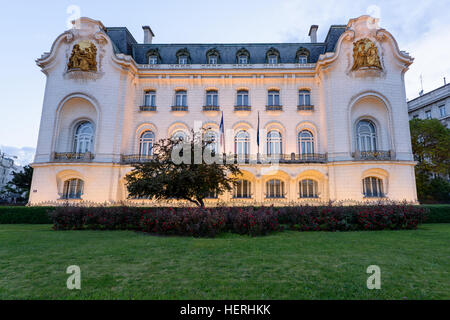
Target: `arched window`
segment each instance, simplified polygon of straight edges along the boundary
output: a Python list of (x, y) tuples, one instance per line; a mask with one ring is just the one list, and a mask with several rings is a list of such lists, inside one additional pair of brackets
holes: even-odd
[(359, 151), (364, 152), (377, 151), (377, 146), (376, 129), (374, 125), (371, 121), (367, 120), (362, 120), (358, 122), (356, 130), (357, 138), (357, 147)]
[(216, 90), (208, 90), (206, 93), (206, 106), (218, 106), (218, 91)]
[(150, 64), (157, 64), (161, 61), (158, 49), (152, 49), (147, 52), (148, 62)]
[(299, 106), (311, 106), (311, 98), (310, 91), (308, 90), (299, 90)]
[(280, 92), (277, 90), (269, 90), (268, 93), (268, 106), (280, 106)]
[(180, 107), (186, 107), (187, 105), (187, 91), (185, 90), (177, 90), (175, 94), (175, 106)]
[(153, 132), (151, 131), (145, 131), (141, 136), (140, 140), (140, 144), (139, 155), (142, 156), (149, 156), (153, 155), (153, 147), (155, 140), (155, 136)]
[(303, 48), (299, 48), (297, 51), (296, 56), (297, 63), (301, 64), (305, 64), (308, 63), (309, 57), (309, 52), (307, 49)]
[(177, 131), (172, 134), (172, 135), (171, 139), (177, 141), (186, 141), (187, 139), (187, 135), (184, 131), (180, 130)]
[(94, 132), (94, 128), (91, 122), (86, 121), (79, 124), (76, 129), (74, 139), (74, 153), (81, 153), (92, 152), (93, 146)]
[(249, 135), (247, 131), (242, 130), (237, 133), (235, 137), (235, 154), (239, 156), (238, 157), (242, 158), (246, 158), (249, 155), (250, 151), (250, 140)]
[(206, 56), (208, 65), (209, 64), (217, 64), (219, 63), (220, 55), (217, 49), (214, 48), (207, 51)]
[(249, 106), (249, 94), (247, 90), (239, 90), (237, 93), (237, 106)]
[(64, 183), (63, 190), (63, 194), (62, 198), (65, 199), (80, 199), (83, 193), (84, 184), (83, 180), (79, 179), (69, 179), (71, 180), (66, 180)]
[(149, 58), (149, 64), (157, 64), (158, 62), (158, 57), (154, 55), (150, 55)]
[(149, 107), (156, 107), (156, 91), (152, 90), (146, 90), (144, 94), (144, 106)]
[(177, 56), (177, 60), (178, 64), (186, 64), (190, 63), (190, 56), (189, 51), (185, 48), (177, 51), (176, 56)]
[(278, 50), (274, 48), (270, 48), (266, 53), (266, 63), (271, 64), (276, 64), (280, 62), (280, 54)]
[(304, 179), (299, 182), (299, 197), (302, 198), (318, 198), (318, 184), (316, 181), (309, 179)]
[(252, 197), (251, 192), (251, 182), (247, 180), (238, 180), (236, 186), (235, 184), (233, 196), (235, 198), (250, 198)]
[(303, 130), (298, 133), (298, 146), (299, 154), (302, 155), (310, 155), (315, 153), (314, 138), (313, 134), (308, 130)]
[(207, 130), (204, 136), (204, 140), (207, 142), (211, 142), (207, 147), (212, 152), (217, 153), (219, 152), (218, 139), (218, 133), (212, 130)]
[(276, 179), (273, 179), (266, 182), (266, 198), (284, 198), (285, 196), (285, 189), (284, 182), (280, 180)]
[(267, 155), (273, 155), (271, 156), (281, 155), (282, 153), (282, 136), (280, 132), (275, 130), (273, 130), (267, 133)]
[(383, 187), (383, 183), (382, 179), (375, 177), (367, 177), (362, 180), (363, 184), (363, 193), (365, 197), (384, 197)]
[(250, 63), (250, 56), (249, 52), (245, 48), (241, 48), (236, 54), (236, 62), (239, 64), (246, 64)]

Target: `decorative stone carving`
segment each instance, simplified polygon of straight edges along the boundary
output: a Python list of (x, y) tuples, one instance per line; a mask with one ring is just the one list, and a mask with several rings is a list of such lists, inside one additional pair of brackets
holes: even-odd
[(373, 68), (377, 69), (382, 70), (382, 66), (381, 65), (377, 47), (369, 38), (365, 38), (354, 42), (353, 55), (353, 62), (352, 71), (357, 70), (363, 68)]
[(92, 43), (88, 41), (83, 41), (74, 45), (71, 56), (70, 56), (68, 64), (68, 70), (94, 71), (95, 73), (97, 70), (97, 50), (96, 46)]

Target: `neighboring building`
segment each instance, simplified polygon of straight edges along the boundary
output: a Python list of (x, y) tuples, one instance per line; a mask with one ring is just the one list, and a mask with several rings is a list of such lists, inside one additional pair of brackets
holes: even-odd
[[(209, 202), (223, 201), (229, 204), (248, 202), (279, 204), (295, 201), (308, 201), (386, 199), (417, 201), (405, 91), (404, 74), (414, 59), (400, 49), (389, 31), (377, 27), (376, 20), (368, 16), (362, 16), (344, 25), (331, 26), (324, 42), (316, 42), (317, 25), (310, 29), (311, 43), (227, 44), (152, 44), (153, 33), (149, 27), (144, 27), (144, 43), (137, 43), (126, 27), (105, 28), (101, 22), (85, 18), (79, 20), (80, 29), (70, 29), (57, 38), (50, 51), (37, 60), (47, 79), (34, 171), (30, 203), (35, 204), (57, 201), (118, 202), (128, 198), (124, 178), (132, 169), (132, 163), (151, 159), (153, 143), (160, 138), (186, 136), (191, 129), (202, 127), (219, 143), (214, 147), (227, 154), (236, 154), (247, 163), (240, 165), (244, 174), (234, 191)], [(220, 126), (222, 111), (224, 122), (224, 145), (219, 144)], [(279, 159), (273, 163), (258, 163), (257, 159)], [(257, 144), (258, 118), (260, 123), (259, 148)]]
[(13, 200), (12, 194), (5, 193), (5, 187), (9, 181), (11, 181), (13, 177), (13, 173), (21, 170), (22, 168), (19, 166), (15, 165), (13, 158), (9, 157), (4, 153), (0, 152), (0, 202), (5, 201), (9, 202)]
[(450, 128), (450, 84), (444, 84), (444, 85), (434, 90), (427, 93), (423, 94), (416, 98), (412, 100), (407, 102), (408, 106), (408, 112), (411, 119), (415, 118), (424, 119), (438, 119), (448, 128)]

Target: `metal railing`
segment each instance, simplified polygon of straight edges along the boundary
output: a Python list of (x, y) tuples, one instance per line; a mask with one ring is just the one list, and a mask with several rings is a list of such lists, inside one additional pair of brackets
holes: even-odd
[(267, 105), (266, 107), (266, 111), (282, 111), (283, 107), (282, 105)]
[(378, 150), (376, 151), (357, 151), (352, 154), (352, 155), (355, 160), (392, 160), (393, 158), (393, 154), (390, 150), (388, 151), (384, 151)]
[(138, 155), (121, 155), (121, 163), (127, 164), (142, 163), (149, 162), (153, 160), (155, 156), (151, 155), (142, 155), (136, 154)]
[(177, 105), (171, 107), (172, 112), (173, 111), (188, 111), (188, 106), (175, 106)]
[(245, 105), (236, 105), (235, 107), (234, 105), (234, 110), (237, 111), (251, 111), (251, 106)]
[(144, 105), (139, 107), (140, 111), (156, 111), (157, 107), (155, 106), (146, 106)]
[(53, 155), (53, 161), (60, 162), (88, 162), (93, 160), (95, 155), (90, 152), (83, 153), (67, 152), (62, 153), (54, 152)]
[(220, 109), (220, 107), (218, 106), (203, 106), (203, 111), (219, 111)]
[(298, 105), (297, 108), (297, 110), (302, 111), (314, 111), (314, 106), (312, 105)]

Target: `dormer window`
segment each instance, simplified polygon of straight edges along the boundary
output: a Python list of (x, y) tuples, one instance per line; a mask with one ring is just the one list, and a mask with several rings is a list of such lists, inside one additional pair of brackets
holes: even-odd
[(213, 55), (212, 55), (210, 57), (209, 55), (208, 63), (211, 64), (216, 64), (218, 63), (218, 59), (217, 56)]
[(271, 48), (267, 51), (266, 56), (266, 63), (271, 64), (275, 64), (279, 63), (280, 59), (280, 55), (278, 50), (274, 48)]
[(217, 64), (219, 63), (220, 55), (218, 50), (214, 48), (209, 50), (208, 50), (206, 54), (206, 59), (208, 64)]
[(298, 58), (298, 63), (301, 64), (305, 64), (307, 63), (307, 59), (308, 59), (306, 55), (299, 55)]
[(155, 65), (153, 64), (158, 64), (158, 57), (156, 55), (152, 55), (150, 56), (149, 57), (149, 64)]
[(188, 57), (186, 55), (182, 55), (178, 57), (178, 64), (187, 64), (188, 60)]
[(242, 48), (237, 52), (236, 57), (236, 59), (238, 64), (248, 64), (250, 60), (250, 55), (248, 51), (244, 48)]
[(277, 64), (278, 62), (278, 57), (275, 55), (272, 55), (268, 56), (268, 63), (271, 64)]

